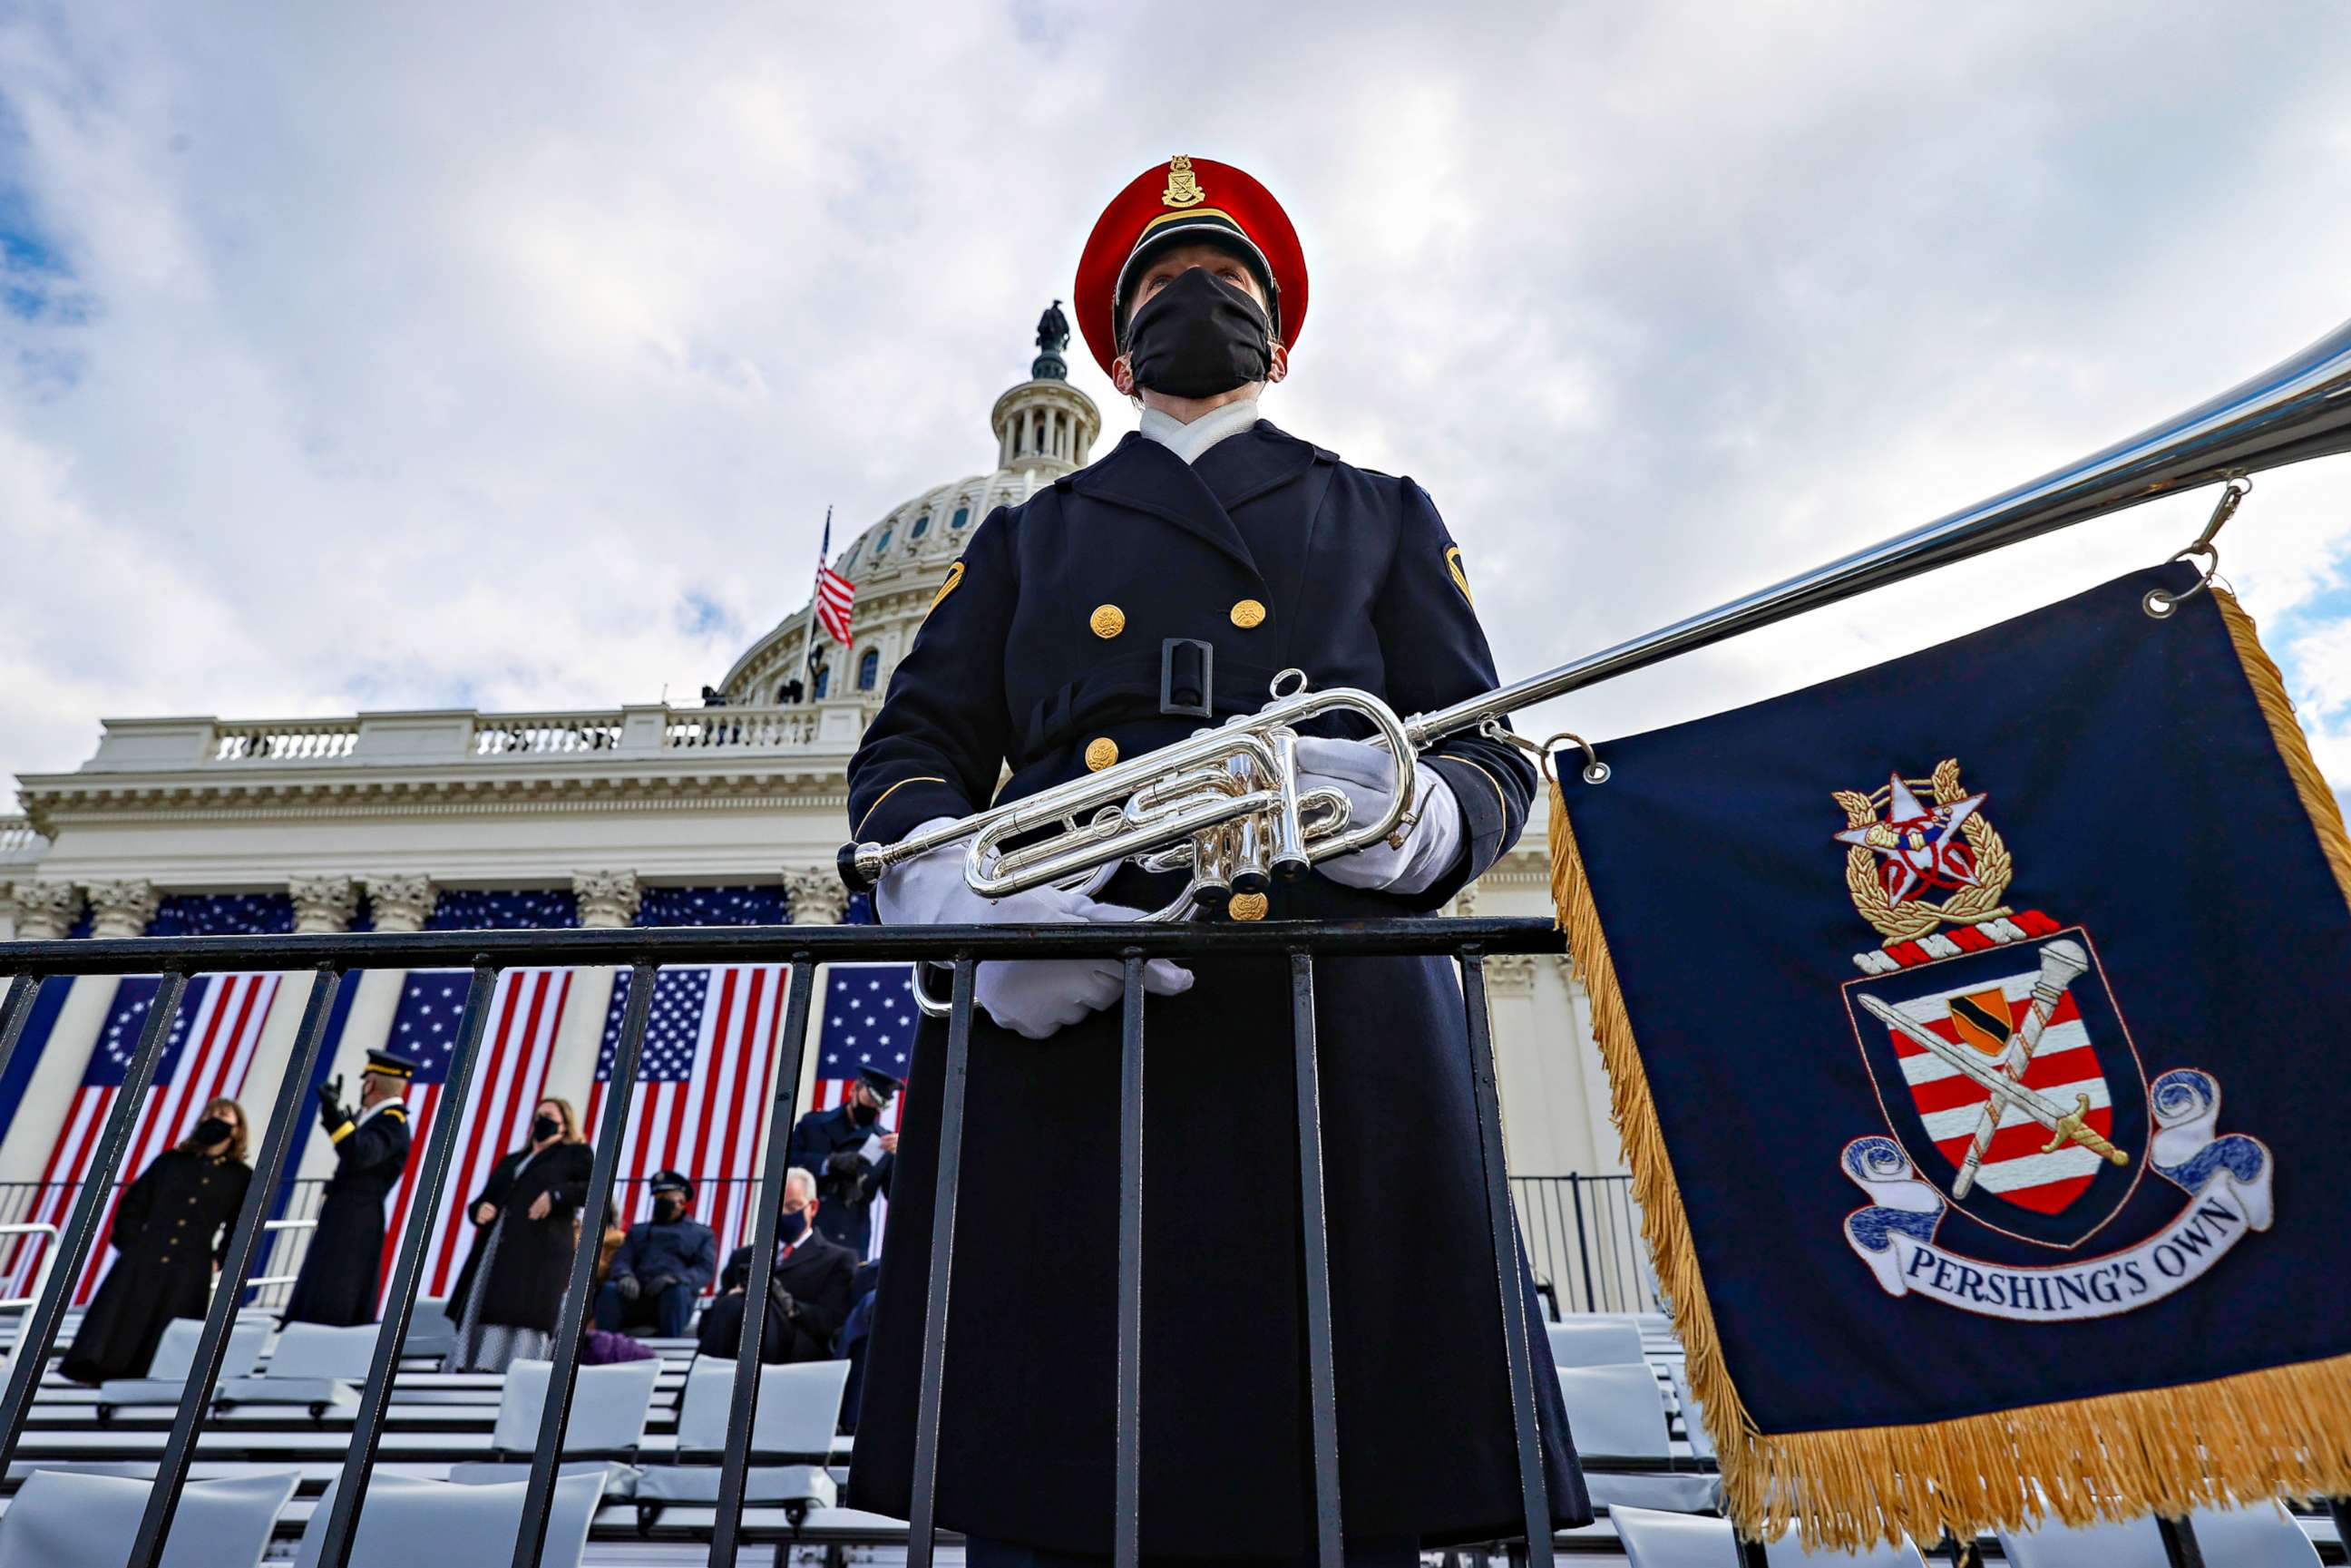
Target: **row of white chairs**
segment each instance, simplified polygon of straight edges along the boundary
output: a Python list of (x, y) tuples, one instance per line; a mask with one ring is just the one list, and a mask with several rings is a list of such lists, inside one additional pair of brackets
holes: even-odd
[[(2158, 1526), (2149, 1517), (2077, 1529), (2051, 1525), (2032, 1531), (1997, 1531), (2001, 1551), (2011, 1568), (2168, 1568)], [(2285, 1511), (2273, 1501), (2241, 1509), (2198, 1511), (2190, 1519), (2203, 1558), (2213, 1568), (2314, 1568), (2322, 1561), (2314, 1545)], [(1611, 1521), (1631, 1568), (1736, 1568), (1740, 1561), (1732, 1526), (1726, 1520), (1624, 1507), (1611, 1509)], [(1858, 1568), (1926, 1568), (1920, 1550), (1906, 1537), (1899, 1547), (1878, 1546), (1858, 1553), (1804, 1551), (1792, 1534), (1766, 1547), (1766, 1561), (1773, 1565), (1833, 1563)]]

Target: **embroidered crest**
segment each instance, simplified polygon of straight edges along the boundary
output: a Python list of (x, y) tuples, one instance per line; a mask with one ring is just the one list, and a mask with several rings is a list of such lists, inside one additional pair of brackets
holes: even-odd
[[(1837, 792), (1848, 826), (1832, 837), (1849, 846), (1845, 879), (1857, 910), (1887, 941), (1853, 957), (1862, 976), (1843, 984), (1846, 1011), (1886, 1127), (1844, 1146), (1842, 1167), (1870, 1201), (1845, 1219), (1847, 1240), (1889, 1295), (1919, 1294), (1960, 1310), (2023, 1321), (2067, 1321), (2131, 1311), (2191, 1284), (2246, 1236), (2271, 1225), (2271, 1154), (2253, 1137), (2218, 1134), (2219, 1082), (2200, 1069), (2178, 1067), (2149, 1079), (2087, 931), (2037, 910), (2014, 911), (1997, 904), (2014, 874), (2010, 852), (1981, 810), (1988, 795), (1963, 790), (1955, 759), (1919, 780), (1895, 776), (1876, 793)], [(2120, 1249), (2089, 1250), (2113, 1226), (2126, 1232)]]
[[(1847, 846), (1846, 883), (1857, 909), (1889, 943), (1925, 936), (1944, 924), (1976, 925), (2011, 914), (2000, 901), (2014, 872), (2008, 850), (1982, 810), (1987, 795), (1963, 789), (1957, 758), (1946, 758), (1925, 779), (1890, 778), (1887, 786), (1872, 793), (1839, 790), (1832, 797), (1846, 814), (1846, 828), (1832, 836)], [(1947, 894), (1939, 904), (1928, 895)]]
[(1170, 159), (1167, 183), (1162, 199), (1164, 206), (1179, 209), (1198, 205), (1206, 199), (1193, 169), (1191, 159), (1186, 155), (1176, 155)]

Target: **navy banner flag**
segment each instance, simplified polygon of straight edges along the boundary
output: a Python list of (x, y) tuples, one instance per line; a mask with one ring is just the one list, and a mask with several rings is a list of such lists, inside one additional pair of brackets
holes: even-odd
[(2151, 588), (2183, 592), (2196, 573), (2178, 565), (2126, 578), (1958, 642), (1756, 706), (1599, 747), (1611, 777), (1589, 785), (1563, 753), (1552, 823), (1555, 892), (1593, 1011), (1648, 1235), (1720, 1458), (1729, 1511), (1751, 1532), (1798, 1523), (1810, 1542), (1834, 1544), (2137, 1514), (2241, 1499), (2351, 1494), (2351, 841), (2248, 618), (2220, 591), (2199, 591), (2160, 620), (2141, 608)]

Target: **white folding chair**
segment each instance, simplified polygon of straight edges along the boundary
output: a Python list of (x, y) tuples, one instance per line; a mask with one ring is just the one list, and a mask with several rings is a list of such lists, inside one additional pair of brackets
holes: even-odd
[[(567, 1416), (559, 1457), (602, 1461), (600, 1467), (565, 1467), (562, 1473), (594, 1468), (603, 1476), (606, 1494), (622, 1498), (632, 1493), (639, 1475), (632, 1463), (643, 1439), (662, 1364), (656, 1360), (579, 1368), (572, 1403)], [(550, 1380), (551, 1363), (538, 1360), (517, 1360), (507, 1371), (492, 1440), (494, 1459), (456, 1463), (449, 1471), (450, 1480), (471, 1487), (526, 1479), (528, 1463), (535, 1451)]]
[(1627, 1320), (1572, 1317), (1564, 1321), (1544, 1324), (1555, 1366), (1561, 1369), (1625, 1364), (1644, 1361), (1645, 1352), (1638, 1325)]
[(413, 1304), (407, 1331), (402, 1344), (402, 1354), (406, 1356), (442, 1358), (455, 1351), (456, 1328), (444, 1301), (419, 1299)]
[[(528, 1484), (522, 1481), (472, 1486), (378, 1473), (370, 1482), (348, 1568), (508, 1568), (518, 1532)], [(541, 1568), (580, 1568), (601, 1494), (600, 1477), (589, 1473), (559, 1477), (549, 1515)], [(296, 1568), (317, 1568), (338, 1482), (329, 1484), (312, 1514), (295, 1559)]]
[(248, 1404), (307, 1406), (312, 1420), (321, 1419), (329, 1409), (358, 1403), (353, 1385), (365, 1380), (380, 1329), (375, 1323), (341, 1327), (294, 1322), (281, 1330), (267, 1364), (260, 1375), (224, 1378), (215, 1390), (215, 1404), (222, 1407)]
[[(796, 1528), (811, 1510), (834, 1506), (837, 1491), (827, 1469), (850, 1368), (846, 1360), (763, 1366), (750, 1447), (753, 1464), (747, 1475), (745, 1502), (784, 1509)], [(639, 1474), (635, 1493), (641, 1528), (651, 1526), (667, 1504), (715, 1504), (732, 1398), (735, 1367), (731, 1361), (698, 1357), (690, 1366), (680, 1408), (676, 1437), (679, 1464), (648, 1467)]]
[[(1720, 1498), (1719, 1479), (1712, 1474), (1670, 1473), (1673, 1458), (1661, 1388), (1653, 1368), (1645, 1364), (1566, 1368), (1557, 1373), (1573, 1443), (1580, 1454), (1608, 1469), (1584, 1467), (1587, 1490), (1593, 1502), (1613, 1509), (1619, 1504), (1693, 1513), (1717, 1508)], [(1625, 1473), (1615, 1467), (1636, 1466), (1636, 1473)]]
[(1683, 1418), (1686, 1435), (1696, 1458), (1709, 1459), (1717, 1458), (1716, 1448), (1703, 1418), (1703, 1412), (1691, 1392), (1685, 1370), (1670, 1370), (1668, 1375)]
[[(1736, 1568), (1740, 1560), (1733, 1526), (1727, 1520), (1615, 1506), (1609, 1514), (1632, 1568)], [(1803, 1551), (1792, 1532), (1766, 1549), (1766, 1563), (1781, 1568), (1794, 1564), (1847, 1565), (1851, 1568), (1926, 1568), (1922, 1555), (1907, 1536), (1899, 1547), (1878, 1545), (1856, 1553)]]
[[(128, 1558), (152, 1488), (150, 1480), (40, 1469), (26, 1478), (0, 1521), (0, 1568), (119, 1568)], [(277, 1515), (295, 1490), (300, 1472), (282, 1469), (184, 1485), (162, 1559), (162, 1568), (256, 1568), (267, 1549)]]
[[(2002, 1552), (2013, 1568), (2074, 1568), (2089, 1563), (2103, 1568), (2168, 1568), (2159, 1529), (2151, 1516), (2122, 1521), (2103, 1521), (2077, 1529), (2049, 1522), (2030, 1531), (1997, 1531)], [(2223, 1511), (2197, 1511), (2189, 1519), (2207, 1563), (2234, 1568), (2309, 1568), (2321, 1561), (2307, 1535), (2278, 1504), (2272, 1502)]]
[[(110, 1420), (117, 1408), (130, 1405), (178, 1404), (193, 1365), (204, 1323), (199, 1318), (172, 1319), (142, 1377), (106, 1380), (99, 1385), (97, 1415), (101, 1421)], [(266, 1316), (240, 1316), (232, 1322), (220, 1374), (224, 1381), (251, 1373), (266, 1344), (273, 1323)]]

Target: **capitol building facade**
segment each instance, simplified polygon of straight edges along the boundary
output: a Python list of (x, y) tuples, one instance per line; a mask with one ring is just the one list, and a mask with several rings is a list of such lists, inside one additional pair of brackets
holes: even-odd
[[(802, 605), (744, 652), (702, 706), (638, 704), (569, 712), (392, 711), (287, 720), (180, 716), (106, 720), (94, 753), (75, 770), (19, 778), (20, 816), (0, 816), (0, 939), (204, 932), (403, 930), (530, 924), (600, 926), (694, 923), (713, 902), (801, 925), (867, 918), (837, 882), (833, 858), (847, 831), (845, 766), (947, 569), (981, 517), (1086, 464), (1102, 433), (1102, 413), (1048, 353), (988, 411), (994, 461), (988, 471), (925, 488), (860, 532), (832, 562), (857, 587), (851, 646), (823, 638), (810, 671), (810, 610)], [(1488, 960), (1510, 1161), (1514, 1176), (1621, 1173), (1585, 1000), (1564, 958), (1510, 956)], [(113, 1011), (114, 979), (78, 981), (46, 1023), (37, 1058), (12, 1068), (0, 1097), (16, 1101), (0, 1149), (0, 1184), (40, 1181)], [(588, 1105), (615, 972), (573, 974), (544, 1062), (546, 1092)], [(1549, 881), (1541, 797), (1519, 847), (1457, 901), (1481, 915), (1547, 915)], [(387, 1040), (402, 987), (395, 971), (360, 975), (331, 1068), (356, 1084), (366, 1048)], [(264, 1109), (294, 1042), (308, 977), (282, 979), (243, 1071), (247, 1104)], [(299, 1177), (322, 1177), (332, 1166), (326, 1140), (306, 1140)], [(805, 1102), (822, 1070), (803, 1074)]]

